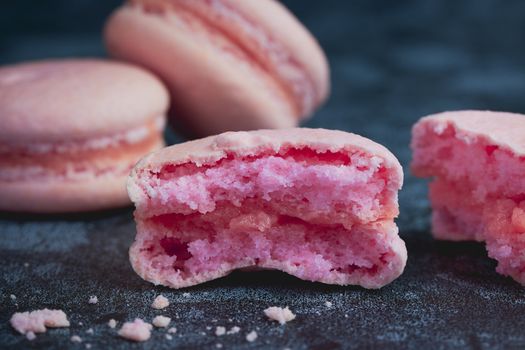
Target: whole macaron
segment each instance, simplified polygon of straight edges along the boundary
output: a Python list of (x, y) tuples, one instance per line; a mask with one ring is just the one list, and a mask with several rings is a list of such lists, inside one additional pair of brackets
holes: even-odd
[(296, 126), (301, 120), (311, 115), (318, 106), (324, 102), (329, 93), (329, 72), (326, 58), (318, 43), (302, 24), (279, 2), (272, 0), (216, 0), (206, 1), (184, 0), (130, 0), (110, 17), (105, 29), (105, 38), (108, 50), (111, 56), (144, 66), (162, 78), (171, 92), (172, 106), (170, 113), (172, 123), (185, 133), (194, 136), (205, 136), (231, 130), (245, 130), (265, 128), (284, 128)]
[(68, 59), (43, 61), (0, 67), (0, 210), (42, 213), (70, 212), (96, 210), (127, 205), (129, 201), (125, 188), (126, 178), (130, 170), (140, 157), (163, 146), (162, 132), (169, 101), (168, 93), (160, 81), (150, 73), (128, 64), (94, 59)]

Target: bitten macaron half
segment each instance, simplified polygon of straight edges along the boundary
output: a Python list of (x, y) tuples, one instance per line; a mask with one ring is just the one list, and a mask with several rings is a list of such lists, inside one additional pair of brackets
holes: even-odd
[(397, 195), (403, 181), (402, 169), (394, 155), (381, 145), (357, 135), (335, 130), (293, 128), (289, 129), (230, 132), (168, 147), (150, 154), (141, 160), (132, 171), (128, 183), (128, 192), (136, 207), (137, 236), (130, 250), (130, 260), (135, 271), (147, 281), (174, 288), (182, 288), (225, 276), (235, 269), (255, 267), (280, 270), (305, 280), (342, 285), (358, 285), (368, 288), (379, 288), (393, 281), (403, 272), (407, 257), (406, 247), (400, 237), (394, 219), (399, 214)]
[(172, 98), (171, 120), (175, 126), (183, 126), (189, 135), (205, 136), (227, 131), (292, 127), (311, 114), (327, 98), (329, 91), (329, 75), (327, 61), (323, 52), (314, 38), (300, 22), (279, 2), (272, 0), (218, 0), (206, 1), (184, 0), (131, 0), (113, 13), (105, 27), (105, 40), (110, 55), (146, 67), (162, 78), (170, 90)]
[(128, 64), (92, 59), (69, 59), (17, 64), (0, 68), (0, 210), (46, 213), (96, 210), (127, 205), (129, 201), (126, 191), (126, 177), (136, 161), (146, 154), (163, 146), (162, 132), (169, 101), (168, 93), (160, 81), (148, 72)]
[(411, 147), (413, 151), (412, 172), (419, 177), (432, 178), (429, 188), (429, 195), (432, 208), (432, 229), (434, 237), (438, 239), (456, 241), (472, 240), (485, 242), (489, 256), (498, 261), (497, 272), (511, 277), (524, 286), (525, 284), (525, 115), (502, 112), (468, 110), (446, 112), (421, 118), (413, 127)]

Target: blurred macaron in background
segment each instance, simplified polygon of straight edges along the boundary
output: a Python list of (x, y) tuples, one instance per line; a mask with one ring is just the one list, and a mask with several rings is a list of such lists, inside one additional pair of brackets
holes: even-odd
[(105, 42), (110, 56), (146, 67), (163, 79), (171, 93), (172, 99), (170, 116), (173, 124), (184, 134), (192, 136), (206, 136), (228, 131), (293, 127), (298, 125), (302, 119), (308, 118), (327, 97), (329, 92), (329, 76), (327, 60), (317, 41), (289, 10), (276, 0), (246, 1), (240, 0), (206, 1), (182, 0), (167, 1), (151, 0), (131, 0), (115, 11), (105, 26)]
[(0, 193), (0, 210), (45, 213), (97, 210), (128, 205), (129, 201), (125, 188), (126, 177), (133, 166), (143, 155), (164, 146), (162, 135), (169, 100), (167, 92), (159, 80), (149, 72), (129, 64), (99, 59), (56, 59), (3, 66), (0, 70)]

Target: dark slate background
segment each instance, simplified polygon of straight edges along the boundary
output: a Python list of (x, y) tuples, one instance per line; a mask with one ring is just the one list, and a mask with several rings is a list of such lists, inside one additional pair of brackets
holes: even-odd
[[(226, 278), (182, 291), (155, 287), (141, 280), (133, 273), (127, 260), (127, 249), (135, 233), (130, 209), (85, 215), (55, 216), (24, 216), (0, 213), (0, 348), (33, 348), (84, 349), (88, 342), (93, 349), (114, 348), (181, 349), (204, 348), (215, 349), (217, 342), (228, 348), (318, 349), (361, 348), (417, 349), (423, 348), (516, 349), (525, 348), (525, 292), (518, 284), (495, 273), (495, 263), (487, 258), (483, 244), (434, 242), (428, 231), (429, 211), (424, 181), (413, 179), (408, 172), (410, 127), (420, 116), (445, 110), (471, 108), (525, 112), (525, 2), (521, 0), (499, 0), (321, 1), (290, 0), (285, 2), (318, 38), (330, 60), (332, 72), (332, 97), (307, 125), (353, 131), (385, 144), (397, 155), (405, 167), (406, 182), (401, 194), (400, 233), (407, 243), (409, 258), (404, 276), (377, 292), (355, 287), (339, 287), (303, 282), (278, 272), (234, 273)], [(120, 1), (58, 0), (39, 1), (17, 0), (0, 4), (0, 64), (50, 57), (105, 56), (100, 34), (105, 18)], [(51, 330), (31, 342), (14, 332), (7, 322), (13, 312), (44, 308), (64, 308), (72, 323), (71, 328)], [(139, 317), (150, 320), (157, 314), (170, 315), (179, 331), (172, 341), (164, 340), (164, 331), (154, 330), (152, 340), (143, 344), (132, 344), (121, 339), (105, 323), (112, 317), (120, 322)], [(261, 311), (271, 305), (289, 305), (298, 318), (284, 327), (268, 322)], [(148, 307), (156, 294), (165, 294), (173, 303), (161, 313)], [(219, 325), (229, 327), (236, 325), (242, 329), (238, 335), (214, 336), (214, 328)], [(250, 330), (257, 330), (260, 338), (249, 344), (244, 337)], [(69, 339), (73, 334), (84, 338), (83, 344), (73, 344)], [(90, 295), (98, 295), (98, 305), (86, 304)], [(181, 140), (169, 132), (169, 140)], [(85, 333), (91, 326), (94, 335)]]

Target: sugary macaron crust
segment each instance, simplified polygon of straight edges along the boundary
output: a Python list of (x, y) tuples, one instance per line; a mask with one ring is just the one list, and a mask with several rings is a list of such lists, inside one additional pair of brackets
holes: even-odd
[(402, 184), (402, 171), (397, 159), (383, 147), (367, 139), (349, 133), (319, 129), (288, 129), (233, 132), (169, 147), (145, 157), (133, 170), (128, 181), (128, 192), (136, 206), (137, 236), (130, 250), (130, 259), (134, 269), (141, 277), (151, 282), (177, 288), (193, 285), (223, 276), (235, 269), (255, 266), (281, 270), (306, 280), (345, 285), (358, 284), (368, 288), (380, 288), (402, 274), (406, 260), (406, 249), (393, 220), (398, 214), (397, 193)]
[(108, 22), (106, 29), (106, 40), (109, 52), (116, 57), (146, 66), (164, 79), (171, 91), (176, 118), (181, 118), (201, 135), (230, 130), (236, 130), (293, 126), (302, 118), (309, 116), (319, 104), (325, 100), (329, 92), (328, 67), (325, 56), (312, 36), (284, 7), (274, 0), (249, 1), (231, 0), (192, 1), (188, 0), (133, 0), (115, 12)]
[(486, 242), (487, 249), (490, 256), (498, 261), (497, 271), (502, 274), (511, 276), (521, 284), (525, 283), (525, 176), (525, 116), (517, 114), (485, 111), (460, 111), (443, 113), (422, 118), (413, 128), (412, 149), (414, 153), (413, 157), (412, 170), (415, 175), (422, 177), (432, 177), (429, 193), (432, 206), (432, 228), (434, 236), (439, 239), (454, 240), (474, 240)]
[[(126, 178), (134, 164), (144, 155), (163, 146), (162, 134), (168, 102), (168, 95), (162, 84), (150, 74), (140, 69), (125, 64), (99, 60), (59, 60), (20, 64), (0, 68), (0, 192), (0, 210), (39, 212), (60, 212), (101, 209), (129, 204), (125, 188)], [(140, 103), (139, 98), (147, 98)]]

